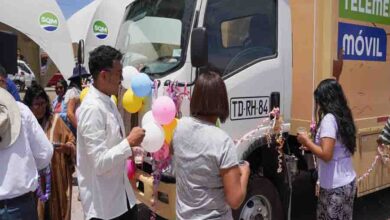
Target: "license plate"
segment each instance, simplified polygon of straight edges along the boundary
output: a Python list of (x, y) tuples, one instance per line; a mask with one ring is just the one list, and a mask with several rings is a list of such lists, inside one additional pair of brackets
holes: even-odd
[(241, 120), (248, 119), (261, 118), (268, 117), (269, 111), (269, 97), (267, 96), (259, 96), (255, 97), (239, 97), (231, 98), (230, 101), (230, 120)]

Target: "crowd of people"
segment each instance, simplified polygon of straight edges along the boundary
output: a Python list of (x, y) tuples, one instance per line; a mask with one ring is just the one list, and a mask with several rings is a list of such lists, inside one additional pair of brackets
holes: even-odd
[[(51, 101), (45, 90), (35, 83), (27, 90), (22, 103), (18, 94), (14, 94), (7, 80), (4, 68), (0, 68), (0, 219), (12, 219), (69, 220), (71, 215), (72, 175), (76, 169), (81, 199), (85, 219), (137, 219), (138, 212), (135, 194), (127, 176), (126, 161), (133, 156), (132, 148), (140, 146), (145, 135), (145, 130), (139, 127), (134, 127), (127, 133), (120, 111), (110, 97), (119, 93), (122, 76), (122, 54), (117, 50), (108, 46), (101, 46), (90, 52), (89, 69), (93, 81), (82, 103), (79, 98), (84, 78), (90, 74), (76, 66), (68, 87), (66, 80), (59, 81), (55, 88), (57, 96)], [(245, 197), (250, 171), (249, 162), (239, 163), (235, 151), (235, 146), (231, 137), (216, 125), (217, 120), (223, 123), (229, 116), (228, 94), (224, 82), (217, 72), (205, 72), (198, 77), (194, 87), (190, 105), (190, 116), (180, 120), (175, 131), (171, 148), (175, 158), (174, 162), (177, 192), (176, 205), (176, 219), (232, 219), (231, 209), (239, 208)], [(319, 170), (319, 197), (317, 211), (317, 219), (352, 219), (353, 203), (356, 192), (356, 175), (352, 163), (352, 156), (356, 149), (356, 130), (352, 114), (341, 86), (335, 79), (324, 79), (314, 91), (318, 126), (314, 140), (310, 139), (306, 133), (297, 133), (297, 139), (304, 149), (310, 151), (318, 158)], [(380, 144), (389, 144), (390, 136), (390, 119), (378, 140)]]

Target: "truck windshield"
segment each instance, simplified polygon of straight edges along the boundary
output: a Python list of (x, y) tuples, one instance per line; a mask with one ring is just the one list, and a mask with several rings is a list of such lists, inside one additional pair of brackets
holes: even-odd
[(185, 62), (185, 54), (192, 22), (196, 1), (192, 0), (138, 0), (131, 4), (124, 22), (121, 27), (117, 43), (117, 47), (124, 53), (123, 64), (125, 66), (130, 65), (139, 68), (144, 72), (157, 78), (165, 75), (171, 72)]

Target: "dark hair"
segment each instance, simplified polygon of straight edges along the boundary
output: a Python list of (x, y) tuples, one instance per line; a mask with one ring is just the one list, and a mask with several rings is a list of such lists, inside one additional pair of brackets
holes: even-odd
[(7, 78), (8, 75), (7, 74), (5, 69), (1, 64), (0, 67), (0, 76), (5, 77), (3, 78)]
[(70, 89), (74, 87), (75, 87), (80, 90), (82, 89), (81, 77), (75, 77), (71, 79), (68, 80), (70, 81), (68, 89)]
[(45, 114), (45, 118), (49, 118), (51, 114), (51, 106), (49, 98), (47, 94), (43, 88), (39, 85), (38, 84), (34, 84), (30, 87), (29, 87), (25, 93), (24, 99), (23, 100), (24, 104), (25, 104), (31, 109), (33, 101), (36, 98), (43, 98), (47, 103)]
[(201, 73), (195, 84), (194, 90), (190, 102), (190, 111), (192, 116), (217, 116), (223, 124), (229, 116), (229, 112), (228, 99), (227, 92), (225, 84), (220, 75), (215, 72)]
[(104, 45), (98, 47), (91, 52), (90, 53), (89, 62), (89, 66), (90, 72), (94, 80), (96, 80), (98, 75), (101, 70), (108, 68), (112, 68), (113, 66), (113, 61), (116, 60), (122, 61), (122, 55), (119, 51), (112, 47)]
[(56, 83), (60, 83), (63, 87), (64, 88), (64, 92), (65, 94), (68, 88), (68, 85), (66, 81), (67, 80), (61, 79)]
[(320, 124), (321, 120), (326, 114), (331, 113), (335, 118), (337, 123), (338, 129), (338, 136), (342, 142), (347, 148), (352, 155), (356, 149), (356, 129), (353, 118), (352, 113), (347, 103), (347, 100), (345, 96), (341, 86), (336, 80), (332, 79), (326, 79), (320, 82), (320, 83), (314, 92), (314, 96), (316, 104), (316, 111), (318, 115), (316, 116), (318, 120), (317, 124)]

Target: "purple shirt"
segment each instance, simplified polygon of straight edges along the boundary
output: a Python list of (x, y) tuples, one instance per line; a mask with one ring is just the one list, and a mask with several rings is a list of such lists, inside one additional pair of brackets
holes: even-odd
[(325, 137), (335, 139), (336, 141), (333, 152), (333, 158), (328, 163), (318, 158), (319, 170), (319, 178), (321, 187), (327, 189), (332, 189), (340, 187), (345, 185), (351, 182), (356, 178), (356, 174), (353, 167), (351, 155), (347, 148), (341, 141), (338, 136), (338, 128), (335, 116), (329, 113), (322, 118), (320, 126), (316, 135), (315, 142), (318, 145), (320, 145), (320, 139)]

